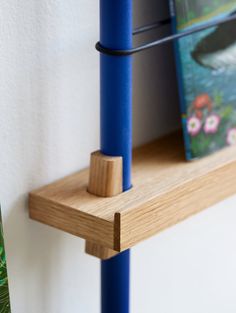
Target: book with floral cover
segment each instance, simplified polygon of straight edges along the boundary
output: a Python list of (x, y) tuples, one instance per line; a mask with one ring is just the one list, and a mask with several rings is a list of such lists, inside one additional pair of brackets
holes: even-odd
[[(182, 38), (175, 42), (175, 49), (180, 100), (187, 159), (192, 159), (202, 157), (218, 150), (226, 146), (231, 145), (236, 143), (236, 42), (236, 18), (217, 26), (206, 29)], [(170, 0), (170, 9), (171, 9), (173, 32), (180, 33), (193, 28), (218, 19), (223, 19), (228, 16), (236, 14), (236, 0)]]
[(8, 283), (8, 279), (6, 261), (5, 251), (4, 242), (3, 231), (1, 213), (0, 211), (0, 312), (3, 313), (9, 313), (11, 312), (10, 305), (9, 290)]

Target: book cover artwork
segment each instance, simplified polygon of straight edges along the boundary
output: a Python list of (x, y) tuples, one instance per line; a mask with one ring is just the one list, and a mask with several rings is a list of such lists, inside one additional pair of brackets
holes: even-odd
[(8, 279), (6, 261), (5, 251), (4, 244), (3, 230), (2, 226), (1, 211), (0, 212), (0, 312), (3, 313), (9, 313), (11, 312), (10, 305), (9, 292), (8, 283)]
[[(184, 132), (187, 159), (192, 159), (202, 157), (218, 150), (226, 146), (236, 144), (236, 19), (234, 20), (182, 38), (176, 42), (177, 71), (178, 75), (180, 94), (182, 117)], [(211, 21), (222, 19), (230, 15), (236, 14), (236, 0), (175, 0), (175, 3), (170, 6), (175, 7), (175, 16), (173, 20), (175, 32), (182, 32)]]

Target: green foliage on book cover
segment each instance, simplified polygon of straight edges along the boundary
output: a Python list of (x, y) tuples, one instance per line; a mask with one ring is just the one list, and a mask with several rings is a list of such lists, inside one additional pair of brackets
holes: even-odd
[(0, 313), (9, 313), (11, 312), (10, 305), (9, 292), (8, 283), (8, 279), (6, 261), (5, 250), (4, 245), (4, 241), (3, 232), (2, 221), (0, 217)]

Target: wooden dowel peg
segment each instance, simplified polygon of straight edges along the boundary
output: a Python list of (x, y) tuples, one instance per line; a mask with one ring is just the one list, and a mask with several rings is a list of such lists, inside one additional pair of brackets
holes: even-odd
[(122, 157), (115, 157), (103, 155), (99, 150), (91, 154), (90, 166), (90, 170), (88, 190), (89, 193), (102, 197), (110, 197), (115, 196), (122, 193)]

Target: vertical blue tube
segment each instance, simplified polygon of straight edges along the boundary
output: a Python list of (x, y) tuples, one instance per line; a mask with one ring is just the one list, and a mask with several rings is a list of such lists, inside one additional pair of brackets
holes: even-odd
[(101, 282), (101, 289), (102, 293), (101, 298), (102, 309), (102, 313), (129, 313), (129, 302), (130, 268), (130, 251), (126, 250), (118, 255), (106, 261), (102, 261), (101, 272), (102, 279)]
[[(132, 57), (128, 56), (118, 57), (101, 54), (101, 67), (100, 71), (101, 89), (101, 149), (104, 154), (123, 157), (123, 187), (125, 191), (131, 187), (131, 139), (132, 127), (131, 123), (132, 119), (131, 109), (132, 97)], [(100, 41), (103, 46), (113, 49), (130, 49), (132, 46), (132, 0), (100, 0)]]
[[(104, 55), (102, 53), (100, 63), (101, 99), (101, 151), (107, 155), (123, 157), (123, 190), (125, 191), (131, 187), (132, 122), (132, 58), (128, 56), (119, 57)], [(130, 277), (129, 273), (130, 265), (130, 252), (128, 250), (111, 259), (102, 262), (101, 267), (101, 293), (101, 303), (102, 313), (129, 313), (129, 291)], [(103, 46), (114, 49), (130, 49), (132, 46), (132, 0), (100, 0), (100, 41)]]

